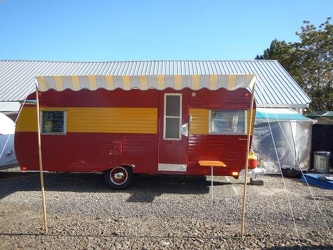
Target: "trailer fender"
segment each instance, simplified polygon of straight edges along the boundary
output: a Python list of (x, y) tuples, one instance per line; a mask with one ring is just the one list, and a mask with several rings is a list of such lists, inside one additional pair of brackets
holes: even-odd
[(106, 170), (103, 173), (105, 182), (113, 189), (119, 190), (128, 188), (129, 187), (133, 180), (133, 171), (131, 166), (116, 166), (116, 167)]

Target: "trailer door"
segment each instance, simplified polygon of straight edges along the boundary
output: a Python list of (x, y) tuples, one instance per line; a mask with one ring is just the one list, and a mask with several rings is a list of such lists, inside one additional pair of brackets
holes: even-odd
[(186, 172), (187, 168), (188, 137), (188, 99), (186, 90), (181, 93), (174, 92), (167, 92), (161, 93), (159, 117), (159, 154), (158, 169), (159, 171), (180, 172)]

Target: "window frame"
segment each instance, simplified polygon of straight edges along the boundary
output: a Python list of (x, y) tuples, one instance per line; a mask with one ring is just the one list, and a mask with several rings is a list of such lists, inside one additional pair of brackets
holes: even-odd
[[(239, 109), (235, 110), (231, 109), (226, 109), (220, 110), (222, 109), (217, 110), (213, 109), (215, 110), (209, 110), (209, 134), (212, 135), (247, 135), (247, 111), (245, 110)], [(242, 112), (244, 115), (244, 132), (242, 132), (242, 133), (238, 131), (234, 132), (226, 131), (218, 132), (214, 132), (212, 128), (213, 128), (212, 117), (212, 112), (214, 111), (219, 112)], [(222, 120), (220, 119), (219, 119), (217, 120)]]
[[(163, 123), (163, 139), (166, 140), (173, 140), (180, 141), (182, 138), (182, 134), (181, 130), (182, 124), (182, 94), (180, 93), (165, 93), (164, 96), (164, 104)], [(167, 116), (166, 112), (167, 106), (167, 96), (179, 96), (179, 116)], [(179, 122), (178, 134), (178, 138), (167, 138), (166, 135), (167, 128), (166, 125), (167, 122), (166, 122), (168, 118), (174, 119), (177, 118)]]
[[(67, 133), (67, 112), (66, 110), (52, 109), (48, 109), (44, 110), (41, 110), (40, 113), (40, 121), (41, 135), (66, 135)], [(62, 112), (63, 114), (63, 131), (61, 132), (49, 132), (45, 131), (43, 124), (44, 120), (43, 112)], [(48, 121), (50, 120), (45, 120)]]

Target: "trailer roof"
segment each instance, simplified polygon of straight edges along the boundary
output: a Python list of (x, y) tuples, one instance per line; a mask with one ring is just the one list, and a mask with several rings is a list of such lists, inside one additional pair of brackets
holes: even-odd
[(77, 91), (83, 89), (94, 90), (102, 88), (109, 90), (113, 90), (118, 88), (126, 90), (135, 89), (143, 90), (154, 89), (162, 90), (168, 88), (172, 88), (178, 90), (185, 88), (189, 88), (195, 90), (206, 88), (212, 90), (223, 88), (230, 90), (234, 90), (238, 88), (252, 88), (255, 81), (255, 76), (250, 74), (225, 74), (221, 75), (148, 75), (126, 76), (98, 75), (79, 76), (75, 75), (71, 76), (42, 76), (36, 77), (37, 88), (41, 91), (46, 91), (50, 89), (53, 89), (57, 91), (62, 91), (66, 89), (69, 89)]

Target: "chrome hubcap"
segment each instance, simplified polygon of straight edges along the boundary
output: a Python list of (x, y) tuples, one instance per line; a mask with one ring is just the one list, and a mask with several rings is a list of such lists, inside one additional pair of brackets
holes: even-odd
[(118, 172), (114, 174), (114, 179), (117, 181), (119, 181), (123, 180), (125, 176), (124, 173), (120, 172)]

